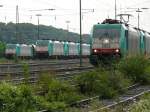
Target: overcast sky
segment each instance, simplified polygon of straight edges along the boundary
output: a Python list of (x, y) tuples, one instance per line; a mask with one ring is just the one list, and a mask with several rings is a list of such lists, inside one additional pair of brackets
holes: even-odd
[[(8, 23), (9, 22), (15, 22), (16, 12), (16, 5), (20, 6), (19, 7), (19, 22), (23, 22), (37, 24), (37, 19), (36, 14), (41, 14), (40, 20), (40, 24), (49, 25), (56, 26), (54, 27), (60, 28), (67, 29), (67, 25), (66, 21), (70, 21), (69, 26), (69, 30), (75, 32), (79, 32), (79, 0), (0, 0), (0, 4), (4, 7), (0, 7), (0, 21)], [(82, 8), (85, 9), (94, 9), (94, 13), (92, 10), (82, 10), (83, 14), (82, 22), (83, 28), (82, 26), (83, 32), (84, 33), (90, 33), (91, 28), (93, 24), (100, 22), (101, 22), (106, 18), (114, 18), (114, 1), (116, 0), (82, 0)], [(117, 13), (129, 13), (133, 15), (133, 16), (130, 20), (130, 24), (137, 26), (137, 14), (134, 9), (130, 10), (126, 8), (141, 8), (143, 7), (150, 8), (150, 0), (117, 0)], [(150, 9), (148, 10), (143, 10), (143, 11), (140, 15), (140, 27), (146, 30), (150, 31)], [(49, 9), (51, 8), (55, 9), (57, 10), (51, 11), (46, 10), (40, 11), (31, 11), (29, 10)], [(130, 12), (124, 12), (126, 11), (132, 11)]]

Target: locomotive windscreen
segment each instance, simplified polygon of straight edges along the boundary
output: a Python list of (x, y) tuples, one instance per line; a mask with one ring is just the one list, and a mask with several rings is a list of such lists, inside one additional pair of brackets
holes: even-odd
[(118, 48), (119, 47), (119, 43), (120, 31), (117, 29), (95, 29), (93, 33), (93, 47), (96, 48)]

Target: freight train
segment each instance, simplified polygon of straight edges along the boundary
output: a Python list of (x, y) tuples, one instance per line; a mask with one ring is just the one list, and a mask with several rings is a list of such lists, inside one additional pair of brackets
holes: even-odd
[(127, 56), (138, 55), (143, 55), (150, 56), (150, 33), (140, 29), (133, 27), (132, 27), (127, 24), (122, 23), (119, 21), (118, 20), (106, 19), (105, 21), (100, 24), (97, 24), (93, 26), (91, 36), (91, 49), (90, 62), (93, 64), (98, 64), (101, 60), (105, 59), (109, 61), (111, 60), (109, 59), (117, 59), (121, 57)]
[[(18, 57), (21, 58), (33, 58), (31, 59), (38, 58), (70, 58), (75, 58), (80, 56), (80, 45), (79, 43), (69, 42), (58, 41), (46, 40), (37, 40), (35, 45), (16, 44), (8, 44), (6, 45), (5, 56), (8, 58)], [(82, 51), (82, 56), (85, 57), (89, 56), (90, 54), (90, 44), (83, 43), (82, 46), (83, 50)]]

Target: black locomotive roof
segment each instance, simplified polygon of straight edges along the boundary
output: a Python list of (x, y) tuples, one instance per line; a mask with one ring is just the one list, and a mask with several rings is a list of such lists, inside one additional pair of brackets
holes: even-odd
[(112, 24), (120, 24), (122, 22), (120, 20), (110, 19), (106, 19), (100, 24), (107, 24), (105, 23)]

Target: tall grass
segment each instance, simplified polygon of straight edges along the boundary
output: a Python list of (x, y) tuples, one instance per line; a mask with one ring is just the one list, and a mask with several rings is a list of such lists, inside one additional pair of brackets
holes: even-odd
[(139, 101), (134, 104), (129, 108), (129, 112), (150, 112), (150, 94), (147, 95), (147, 96), (143, 98)]
[(28, 86), (22, 85), (18, 86), (14, 86), (10, 84), (3, 82), (0, 85), (0, 112), (26, 112), (30, 111), (31, 112), (36, 111), (36, 101), (32, 92), (31, 88)]
[(150, 81), (150, 67), (149, 60), (145, 58), (142, 56), (136, 56), (132, 57), (129, 57), (122, 59), (118, 65), (119, 65), (118, 67), (119, 71), (129, 78), (134, 82), (143, 83), (149, 83)]
[(24, 81), (25, 84), (28, 84), (29, 82), (30, 75), (29, 66), (27, 63), (23, 63), (23, 69)]
[(130, 84), (130, 80), (128, 80), (128, 79), (124, 77), (124, 75), (117, 71), (110, 71), (99, 69), (96, 70), (91, 72), (84, 73), (77, 77), (76, 80), (78, 90), (82, 93), (86, 95), (98, 95), (104, 98), (111, 98), (117, 96), (118, 93), (119, 95), (119, 93), (124, 91), (123, 87), (124, 88), (125, 88)]

